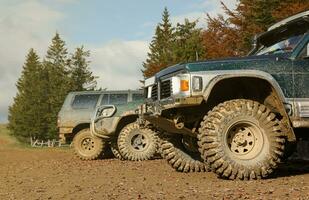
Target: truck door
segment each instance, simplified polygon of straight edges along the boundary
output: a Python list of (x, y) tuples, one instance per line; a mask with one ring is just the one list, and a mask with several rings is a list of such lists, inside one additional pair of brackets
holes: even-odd
[(306, 34), (303, 39), (302, 41), (295, 50), (295, 53), (293, 63), (293, 68), (294, 90), (294, 102), (296, 107), (298, 111), (297, 116), (300, 117), (304, 117), (308, 118), (309, 116), (309, 48), (308, 44), (309, 38), (309, 34)]

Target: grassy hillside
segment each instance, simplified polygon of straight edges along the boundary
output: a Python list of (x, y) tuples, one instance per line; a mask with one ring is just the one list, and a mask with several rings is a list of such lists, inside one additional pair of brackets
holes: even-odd
[(13, 146), (17, 145), (19, 146), (20, 144), (16, 139), (9, 134), (9, 130), (7, 129), (7, 125), (5, 124), (0, 124), (0, 147), (7, 146)]

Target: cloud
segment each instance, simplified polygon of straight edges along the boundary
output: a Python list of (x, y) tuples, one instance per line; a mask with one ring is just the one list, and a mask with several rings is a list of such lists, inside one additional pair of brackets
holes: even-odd
[(13, 97), (16, 93), (16, 88), (15, 83), (20, 75), (25, 56), (30, 48), (35, 48), (42, 57), (45, 52), (51, 37), (54, 33), (56, 29), (56, 22), (63, 18), (63, 14), (52, 9), (36, 0), (22, 1), (8, 1), (1, 1), (0, 14), (0, 42), (1, 46), (0, 51), (0, 92), (0, 122), (6, 121), (8, 108), (12, 101)]
[(223, 9), (222, 8), (221, 1), (230, 9), (233, 10), (235, 9), (237, 4), (237, 0), (221, 0), (222, 1), (217, 0), (206, 0), (200, 5), (199, 6), (207, 11), (205, 12), (207, 13), (211, 16), (217, 16), (219, 14), (223, 14), (221, 15), (226, 16)]
[[(22, 67), (27, 53), (30, 48), (34, 48), (41, 57), (44, 56), (51, 39), (57, 29), (57, 25), (66, 15), (53, 9), (37, 0), (21, 1), (10, 1), (1, 2), (0, 13), (0, 43), (2, 47), (0, 50), (0, 92), (0, 122), (7, 121), (8, 107), (12, 102), (17, 90), (15, 84), (21, 73)], [(113, 89), (136, 89), (141, 86), (139, 82), (142, 78), (141, 65), (145, 59), (148, 51), (148, 41), (127, 41), (115, 40), (103, 45), (97, 46), (84, 45), (91, 51), (91, 65), (94, 75), (99, 75), (98, 83), (98, 87)], [(57, 0), (58, 3), (73, 3), (77, 0)]]
[(69, 4), (75, 3), (79, 1), (80, 0), (54, 0), (56, 3)]
[(184, 23), (185, 18), (190, 20), (188, 21), (193, 21), (198, 20), (197, 27), (201, 28), (205, 28), (207, 24), (206, 23), (206, 14), (208, 14), (213, 17), (217, 16), (219, 14), (223, 14), (221, 15), (226, 16), (223, 9), (222, 8), (221, 1), (230, 9), (235, 9), (237, 4), (237, 0), (220, 0), (222, 1), (216, 0), (206, 0), (202, 2), (197, 4), (193, 4), (192, 7), (195, 10), (202, 10), (204, 11), (197, 12), (197, 11), (175, 16), (171, 16), (171, 21), (174, 26), (178, 23)]
[(146, 58), (148, 50), (148, 41), (126, 41), (116, 40), (118, 41), (113, 41), (99, 47), (90, 47), (92, 60), (91, 66), (94, 73), (100, 77), (98, 80), (98, 87), (107, 88), (110, 90), (119, 89), (137, 89), (142, 86), (139, 82), (142, 78), (141, 67), (142, 69), (142, 63)]
[(177, 25), (177, 23), (181, 23), (180, 24), (184, 23), (184, 20), (187, 19), (192, 22), (198, 20), (197, 27), (202, 28), (206, 26), (204, 18), (205, 20), (206, 13), (200, 12), (190, 12), (192, 13), (182, 14), (184, 15), (171, 16), (171, 22), (173, 25)]
[[(56, 10), (61, 5), (79, 2), (79, 0), (57, 0), (53, 1), (27, 0), (2, 0), (0, 8), (0, 42), (1, 46), (0, 51), (0, 112), (0, 122), (6, 121), (8, 108), (16, 94), (16, 88), (15, 83), (20, 75), (25, 57), (29, 49), (33, 48), (38, 52), (41, 57), (44, 56), (51, 39), (61, 22), (67, 17), (65, 12)], [(142, 79), (141, 66), (147, 55), (149, 41), (138, 40), (132, 41), (115, 40), (108, 43), (95, 46), (84, 44), (91, 52), (91, 65), (94, 75), (100, 76), (98, 83), (98, 87), (113, 89), (135, 89), (141, 86), (139, 82)], [(194, 12), (191, 12), (176, 16), (171, 16), (171, 20), (174, 24), (181, 23), (187, 18), (192, 21), (199, 19), (198, 27), (204, 27), (205, 19), (205, 13), (215, 14), (222, 13), (221, 5), (219, 0), (206, 0), (201, 3), (195, 5)], [(236, 0), (224, 0), (228, 7), (230, 7), (236, 4)], [(156, 23), (149, 22), (142, 25), (146, 28), (155, 27)], [(76, 46), (76, 44), (72, 44), (68, 47)], [(136, 33), (142, 36), (143, 33)]]

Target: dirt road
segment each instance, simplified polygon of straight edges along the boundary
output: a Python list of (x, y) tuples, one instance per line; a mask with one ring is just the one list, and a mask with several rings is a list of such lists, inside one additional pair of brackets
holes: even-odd
[(309, 162), (302, 162), (284, 167), (280, 168), (274, 177), (266, 180), (254, 181), (231, 181), (218, 179), (212, 172), (204, 173), (194, 173), (186, 174), (173, 171), (164, 160), (157, 160), (138, 162), (121, 161), (114, 159), (108, 159), (93, 161), (81, 161), (74, 157), (70, 149), (53, 149), (3, 148), (0, 148), (0, 199), (281, 199), (309, 199)]

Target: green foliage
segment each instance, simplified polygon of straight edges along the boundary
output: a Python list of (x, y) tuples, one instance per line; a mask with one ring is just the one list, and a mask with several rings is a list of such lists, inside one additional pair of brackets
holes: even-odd
[(9, 107), (9, 128), (13, 136), (24, 142), (29, 140), (29, 137), (35, 137), (39, 139), (52, 139), (58, 137), (57, 122), (57, 115), (60, 110), (66, 96), (71, 91), (84, 90), (83, 85), (93, 80), (93, 76), (89, 69), (89, 63), (88, 59), (90, 55), (90, 51), (85, 51), (83, 47), (77, 48), (75, 53), (69, 58), (65, 43), (60, 37), (57, 32), (48, 49), (47, 54), (43, 62), (40, 62), (40, 58), (33, 49), (30, 49), (23, 67), (22, 73), (16, 85), (18, 90), (13, 105)]
[(199, 57), (203, 56), (204, 52), (204, 48), (202, 44), (201, 28), (196, 28), (196, 25), (197, 21), (191, 22), (187, 19), (186, 18), (184, 24), (177, 24), (176, 28), (174, 46), (173, 52), (174, 58), (174, 63), (195, 61), (199, 59)]
[(28, 140), (30, 136), (35, 136), (39, 138), (43, 138), (47, 130), (47, 125), (45, 122), (45, 114), (48, 110), (48, 105), (46, 101), (46, 96), (47, 82), (44, 76), (44, 69), (40, 61), (38, 56), (34, 50), (30, 49), (23, 67), (22, 75), (18, 80), (17, 85), (18, 93), (14, 99), (14, 103), (9, 109), (9, 127), (12, 131), (12, 134), (22, 141)]
[(162, 22), (158, 24), (156, 28), (155, 33), (149, 47), (150, 52), (148, 53), (146, 61), (143, 64), (144, 69), (142, 70), (144, 77), (149, 77), (153, 75), (157, 72), (171, 65), (181, 62), (193, 61), (204, 54), (204, 49), (202, 44), (201, 29), (195, 27), (197, 22), (190, 22), (186, 19), (183, 25), (178, 23), (176, 27), (173, 27), (170, 21), (169, 16), (170, 16), (167, 8), (165, 8), (162, 15)]
[(150, 52), (148, 53), (148, 57), (144, 63), (143, 64), (144, 70), (142, 70), (145, 77), (149, 77), (150, 76), (171, 64), (173, 61), (173, 50), (174, 32), (174, 28), (173, 28), (169, 18), (169, 13), (167, 9), (168, 8), (165, 8), (162, 15), (162, 22), (157, 25), (154, 37), (149, 46)]
[(89, 65), (90, 61), (88, 60), (90, 55), (90, 51), (85, 51), (83, 46), (76, 48), (75, 52), (71, 57), (70, 64), (71, 84), (71, 90), (74, 91), (80, 91), (85, 90), (84, 85), (90, 83), (94, 81), (94, 75), (93, 77), (91, 70), (90, 72)]
[(57, 125), (56, 127), (57, 119), (57, 115), (60, 110), (66, 96), (70, 89), (69, 69), (68, 66), (68, 54), (65, 43), (60, 37), (57, 32), (55, 36), (52, 40), (52, 44), (49, 46), (46, 57), (43, 63), (45, 69), (47, 73), (48, 86), (47, 95), (47, 100), (49, 109), (46, 115), (47, 115), (48, 133), (47, 138), (53, 138), (57, 137)]

